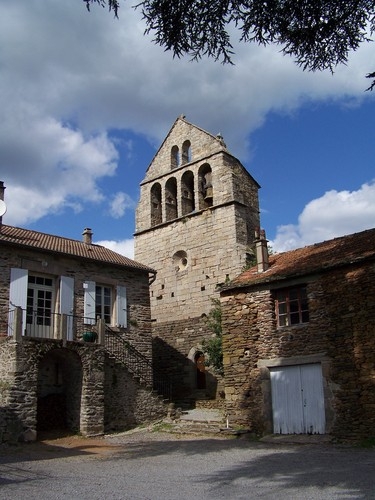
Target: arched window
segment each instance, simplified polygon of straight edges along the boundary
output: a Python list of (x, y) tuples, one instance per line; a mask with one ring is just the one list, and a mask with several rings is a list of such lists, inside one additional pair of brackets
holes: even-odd
[(181, 182), (181, 215), (185, 215), (190, 213), (194, 211), (195, 209), (194, 184), (194, 176), (191, 171), (187, 171), (182, 175)]
[(182, 164), (188, 163), (192, 160), (191, 153), (191, 144), (189, 140), (185, 140), (182, 146)]
[(199, 180), (199, 209), (207, 208), (213, 205), (213, 194), (212, 175), (212, 171), (210, 166), (207, 162), (200, 167), (198, 172)]
[(167, 221), (177, 218), (177, 183), (176, 178), (173, 177), (168, 179), (165, 185), (165, 194), (166, 216)]
[(179, 166), (180, 162), (179, 148), (176, 145), (172, 147), (171, 152), (171, 169), (177, 168)]
[(159, 183), (155, 183), (151, 189), (151, 194), (150, 198), (151, 204), (151, 227), (161, 223), (162, 219), (161, 186)]

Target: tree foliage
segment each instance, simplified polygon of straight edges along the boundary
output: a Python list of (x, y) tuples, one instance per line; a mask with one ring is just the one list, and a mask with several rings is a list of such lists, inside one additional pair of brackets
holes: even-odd
[(208, 357), (207, 364), (211, 366), (216, 373), (220, 375), (224, 375), (223, 359), (222, 340), (221, 310), (220, 299), (212, 299), (213, 306), (207, 316), (206, 323), (208, 327), (214, 334), (210, 339), (203, 341), (202, 346), (204, 352)]
[[(244, 42), (252, 42), (262, 45), (275, 44), (279, 46), (283, 54), (292, 56), (297, 64), (305, 70), (333, 70), (339, 63), (347, 64), (349, 52), (357, 49), (364, 42), (368, 41), (375, 30), (375, 0), (199, 0), (143, 0), (135, 7), (140, 9), (146, 24), (145, 32), (153, 35), (155, 42), (178, 57), (188, 55), (194, 60), (207, 56), (226, 63), (232, 63), (233, 51), (231, 35), (236, 27), (239, 32), (239, 39)], [(119, 0), (84, 0), (88, 9), (93, 2), (103, 6), (107, 5), (118, 16)], [(366, 76), (374, 80), (369, 88), (375, 87), (375, 74), (371, 72)]]
[(118, 18), (118, 11), (120, 7), (119, 2), (118, 0), (83, 0), (86, 5), (87, 10), (90, 11), (90, 8), (91, 4), (97, 4), (103, 7), (109, 6), (108, 7), (109, 11), (113, 11), (116, 18), (117, 16)]

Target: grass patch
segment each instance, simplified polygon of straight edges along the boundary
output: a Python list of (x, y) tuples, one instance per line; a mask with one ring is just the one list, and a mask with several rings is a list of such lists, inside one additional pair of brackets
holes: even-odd
[(152, 429), (152, 432), (169, 432), (173, 430), (173, 424), (165, 422), (162, 422), (155, 424)]

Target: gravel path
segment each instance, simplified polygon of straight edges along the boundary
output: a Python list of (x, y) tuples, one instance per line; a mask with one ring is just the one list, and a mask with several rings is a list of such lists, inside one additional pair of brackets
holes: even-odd
[(177, 435), (164, 432), (155, 432), (145, 429), (97, 439), (86, 439), (74, 437), (39, 442), (12, 448), (8, 447), (0, 448), (0, 498), (8, 500), (60, 499), (81, 500), (150, 500), (233, 499), (375, 499), (375, 451), (327, 445), (264, 443), (219, 437)]

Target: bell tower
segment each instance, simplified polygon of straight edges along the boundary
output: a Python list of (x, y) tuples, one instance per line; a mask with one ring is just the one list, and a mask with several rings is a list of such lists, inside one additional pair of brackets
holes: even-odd
[(136, 212), (135, 259), (157, 270), (156, 280), (150, 286), (154, 344), (154, 366), (172, 376), (175, 397), (193, 396), (202, 389), (208, 397), (214, 397), (218, 382), (213, 373), (206, 372), (206, 384), (202, 380), (202, 340), (213, 336), (204, 319), (212, 308), (212, 300), (219, 297), (218, 290), (220, 286), (241, 272), (253, 250), (255, 229), (259, 227), (259, 217), (258, 184), (239, 161), (229, 153), (221, 135), (215, 136), (188, 122), (184, 116), (179, 116), (149, 166), (141, 185), (140, 197)]

